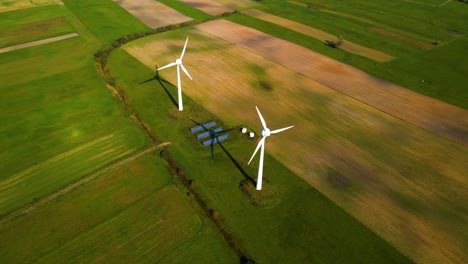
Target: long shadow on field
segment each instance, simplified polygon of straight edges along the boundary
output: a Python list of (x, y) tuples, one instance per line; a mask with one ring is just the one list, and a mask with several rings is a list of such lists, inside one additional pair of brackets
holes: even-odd
[(247, 173), (237, 161), (227, 150), (221, 143), (222, 142), (218, 142), (218, 143), (221, 148), (230, 159), (237, 168), (242, 175), (243, 175), (245, 179), (250, 181), (255, 184), (255, 180), (247, 174)]
[(177, 102), (170, 92), (168, 90), (164, 84), (168, 84), (170, 85), (171, 83), (164, 79), (159, 76), (159, 71), (156, 71), (156, 72), (155, 76), (140, 83), (139, 83), (140, 85), (154, 80), (158, 81), (161, 86), (164, 90), (174, 105), (174, 106), (178, 107), (178, 103)]
[[(219, 132), (216, 132), (210, 133), (210, 138), (212, 141), (210, 145), (211, 154), (211, 158), (214, 159), (214, 147), (215, 143), (217, 143), (220, 147), (233, 163), (239, 171), (243, 176), (246, 179), (254, 183), (255, 183), (254, 179), (250, 177), (247, 173), (237, 161), (222, 144), (221, 142), (214, 142), (217, 136), (217, 134), (220, 134), (228, 132), (233, 130), (237, 128), (228, 128), (230, 129), (223, 130)], [(191, 118), (189, 119), (197, 125), (202, 126), (205, 132), (206, 131), (213, 131), (209, 129), (204, 127), (203, 126), (203, 124), (196, 121)]]

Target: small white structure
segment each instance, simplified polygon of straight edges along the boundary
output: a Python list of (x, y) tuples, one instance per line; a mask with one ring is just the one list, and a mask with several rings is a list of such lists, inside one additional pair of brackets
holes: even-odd
[(250, 138), (254, 138), (255, 137), (255, 133), (254, 132), (250, 132), (249, 135)]
[(244, 135), (247, 131), (247, 128), (246, 127), (242, 127), (241, 130), (241, 131)]
[(264, 150), (265, 142), (266, 138), (272, 134), (280, 133), (280, 132), (284, 131), (293, 127), (294, 126), (291, 126), (271, 131), (268, 127), (267, 129), (266, 123), (261, 114), (257, 106), (255, 106), (262, 124), (263, 128), (261, 132), (262, 136), (262, 138), (259, 142), (251, 158), (248, 163), (249, 165), (250, 163), (260, 147), (261, 147), (260, 157), (259, 162), (258, 175), (256, 189), (261, 191), (262, 185), (263, 163), (264, 157)]
[(182, 96), (182, 92), (180, 76), (180, 68), (182, 68), (182, 69), (187, 76), (192, 80), (192, 78), (182, 63), (182, 59), (184, 55), (188, 41), (188, 37), (187, 37), (183, 50), (180, 57), (174, 62), (157, 69), (157, 71), (174, 66), (177, 66), (177, 74), (178, 94), (178, 103), (179, 111), (182, 111), (183, 109)]

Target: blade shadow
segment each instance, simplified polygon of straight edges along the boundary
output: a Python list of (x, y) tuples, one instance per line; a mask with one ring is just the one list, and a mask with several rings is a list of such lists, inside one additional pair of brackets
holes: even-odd
[[(154, 80), (158, 81), (158, 82), (164, 90), (167, 95), (171, 101), (174, 105), (174, 106), (178, 107), (178, 103), (169, 91), (164, 84), (168, 84), (171, 85), (171, 83), (164, 79), (160, 77), (159, 73), (160, 72), (156, 70), (155, 76), (139, 83), (139, 85), (141, 85), (150, 82)], [(156, 69), (158, 69), (157, 65), (156, 64)]]
[[(216, 142), (215, 142), (217, 134), (225, 133), (231, 131), (235, 129), (237, 129), (237, 127), (233, 127), (231, 128), (221, 130), (223, 131), (218, 132), (210, 133), (210, 138), (212, 141), (210, 145), (211, 157), (213, 160), (214, 158), (214, 147), (215, 143), (217, 143), (220, 147), (233, 163), (246, 180), (248, 180), (254, 183), (256, 183), (254, 179), (247, 174), (247, 173), (237, 161), (229, 152), (223, 145), (221, 142)], [(200, 123), (191, 118), (190, 119), (191, 121), (197, 125), (201, 125), (203, 127), (204, 131), (210, 131), (210, 129), (206, 128)]]
[(157, 79), (154, 77), (153, 77), (151, 78), (139, 83), (139, 85), (152, 81)]
[(218, 143), (221, 148), (233, 163), (246, 180), (248, 180), (254, 183), (256, 183), (256, 181), (251, 177), (247, 174), (247, 173), (237, 161), (221, 143), (222, 142), (218, 142)]
[(155, 76), (156, 79), (163, 88), (166, 93), (175, 107), (178, 107), (178, 104), (174, 97), (172, 95), (163, 83), (164, 82), (168, 83), (167, 81), (163, 80), (161, 80), (161, 77), (160, 79), (158, 74), (157, 76)]

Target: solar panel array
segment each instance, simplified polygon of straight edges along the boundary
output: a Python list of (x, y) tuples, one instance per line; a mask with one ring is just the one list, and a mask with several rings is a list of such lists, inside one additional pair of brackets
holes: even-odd
[(212, 130), (206, 131), (202, 133), (196, 134), (197, 139), (201, 139), (209, 136), (213, 136), (217, 133), (221, 132), (224, 130), (220, 127), (216, 128)]
[(207, 137), (211, 137), (210, 138), (202, 141), (201, 142), (204, 147), (220, 142), (227, 139), (228, 138), (228, 134), (226, 133), (219, 136), (216, 136), (217, 133), (219, 133), (223, 132), (223, 128), (219, 127), (209, 130), (208, 129), (216, 126), (216, 122), (215, 121), (211, 121), (204, 124), (203, 124), (190, 128), (191, 133), (195, 133), (204, 130), (204, 131), (195, 135), (199, 141)]
[(220, 136), (214, 137), (210, 139), (202, 141), (202, 145), (205, 147), (210, 145), (216, 143), (220, 142), (228, 138), (228, 134), (226, 134), (228, 133), (224, 134)]
[(190, 128), (190, 131), (193, 133), (203, 130), (207, 130), (209, 128), (216, 126), (216, 122), (214, 121), (213, 121), (200, 125)]

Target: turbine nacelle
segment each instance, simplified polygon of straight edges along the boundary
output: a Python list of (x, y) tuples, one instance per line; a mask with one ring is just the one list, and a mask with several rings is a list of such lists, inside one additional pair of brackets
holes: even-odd
[(183, 65), (182, 64), (182, 59), (179, 58), (175, 60), (177, 61), (175, 62), (177, 66)]
[(270, 129), (266, 128), (263, 128), (261, 132), (262, 136), (263, 137), (267, 137), (271, 135), (271, 133)]

